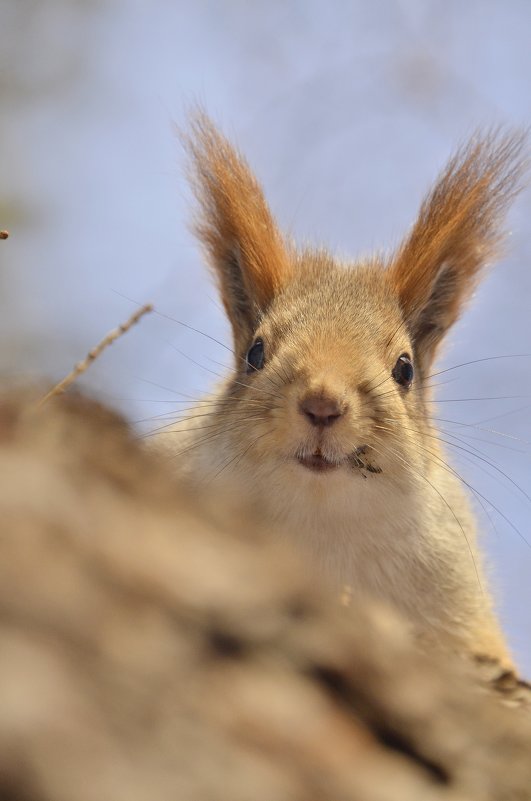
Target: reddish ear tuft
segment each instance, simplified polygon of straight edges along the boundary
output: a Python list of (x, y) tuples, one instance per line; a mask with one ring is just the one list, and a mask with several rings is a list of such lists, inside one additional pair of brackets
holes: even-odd
[(394, 259), (389, 272), (391, 283), (398, 296), (418, 352), (428, 363), (433, 357), (438, 343), (458, 317), (463, 306), (475, 287), (483, 267), (497, 255), (503, 235), (501, 224), (508, 205), (519, 189), (519, 181), (524, 165), (522, 154), (525, 138), (523, 134), (501, 135), (490, 133), (483, 137), (476, 136), (454, 156), (423, 203), (416, 223)]
[(244, 159), (218, 130), (204, 113), (197, 113), (193, 118), (190, 135), (183, 140), (192, 158), (192, 185), (200, 204), (200, 214), (195, 227), (200, 238), (206, 247), (210, 262), (217, 277), (224, 305), (232, 324), (237, 347), (247, 347), (260, 316), (290, 276), (290, 263), (287, 252), (258, 183)]

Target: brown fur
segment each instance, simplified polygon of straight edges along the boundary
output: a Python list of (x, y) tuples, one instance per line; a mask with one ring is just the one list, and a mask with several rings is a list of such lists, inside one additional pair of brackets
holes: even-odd
[[(185, 454), (179, 467), (200, 483), (218, 484), (244, 504), (251, 502), (278, 532), (295, 540), (338, 592), (347, 584), (358, 597), (371, 597), (400, 609), (423, 640), (449, 648), (490, 654), (507, 664), (511, 661), (492, 609), (472, 516), (462, 484), (447, 460), (431, 418), (425, 379), (440, 340), (455, 320), (500, 241), (502, 215), (517, 189), (521, 166), (522, 137), (489, 135), (475, 140), (456, 154), (421, 207), (417, 224), (388, 266), (378, 259), (341, 266), (327, 252), (289, 250), (283, 243), (259, 187), (243, 159), (202, 114), (194, 122), (189, 143), (201, 213), (197, 229), (214, 268), (234, 333), (237, 367), (224, 386), (165, 441), (169, 447)], [(415, 372), (410, 386), (402, 385), (394, 373), (404, 353), (411, 357)], [(249, 366), (244, 355), (258, 339), (263, 344), (264, 362), (257, 370)], [(314, 420), (325, 409), (327, 419)]]
[(244, 159), (213, 126), (204, 114), (198, 113), (192, 125), (191, 136), (184, 139), (193, 160), (193, 186), (201, 207), (201, 215), (196, 225), (197, 232), (206, 249), (209, 260), (218, 281), (223, 302), (233, 328), (237, 350), (244, 348), (261, 314), (265, 311), (285, 280), (290, 270), (290, 263), (280, 234), (272, 217), (260, 187)]
[(476, 285), (486, 264), (497, 256), (501, 238), (499, 222), (518, 189), (523, 166), (522, 149), (524, 138), (521, 134), (498, 135), (491, 133), (484, 137), (476, 136), (453, 157), (422, 204), (418, 219), (393, 260), (389, 275), (392, 285), (397, 293), (413, 336), (418, 353), (430, 362), (438, 344), (451, 325), (455, 322)]

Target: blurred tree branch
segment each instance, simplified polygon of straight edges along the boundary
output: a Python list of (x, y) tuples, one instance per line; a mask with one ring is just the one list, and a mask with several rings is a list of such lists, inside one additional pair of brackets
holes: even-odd
[(0, 402), (0, 797), (5, 801), (147, 801), (213, 801), (397, 801), (525, 801), (531, 798), (529, 689), (492, 665), (479, 665), (478, 672), (442, 654), (419, 654), (401, 622), (391, 612), (368, 605), (346, 609), (321, 595), (312, 578), (300, 574), (295, 559), (251, 518), (236, 517), (219, 499), (199, 498), (170, 480), (166, 465), (140, 450), (122, 420), (109, 411), (78, 396), (64, 395), (35, 410), (40, 393), (2, 396)]

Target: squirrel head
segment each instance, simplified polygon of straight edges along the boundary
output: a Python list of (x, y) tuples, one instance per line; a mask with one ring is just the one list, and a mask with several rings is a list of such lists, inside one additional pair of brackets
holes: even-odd
[(196, 115), (186, 142), (192, 162), (192, 182), (200, 205), (196, 229), (214, 273), (233, 332), (236, 369), (226, 397), (246, 405), (247, 417), (237, 435), (265, 457), (276, 451), (284, 460), (296, 459), (302, 466), (318, 472), (340, 467), (380, 473), (386, 463), (400, 471), (400, 461), (412, 462), (413, 452), (430, 420), (426, 404), (430, 371), (441, 342), (470, 297), (487, 264), (497, 255), (502, 233), (501, 223), (508, 204), (518, 189), (523, 137), (517, 134), (476, 136), (455, 154), (420, 207), (419, 217), (394, 255), (339, 265), (328, 252), (297, 248), (282, 237), (259, 185), (243, 157), (203, 114)]

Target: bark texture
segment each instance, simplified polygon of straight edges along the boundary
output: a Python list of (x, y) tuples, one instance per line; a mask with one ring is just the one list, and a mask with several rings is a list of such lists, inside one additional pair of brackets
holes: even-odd
[(14, 392), (0, 399), (0, 800), (5, 801), (402, 801), (495, 801), (531, 799), (531, 718), (528, 687), (487, 662), (472, 666), (447, 657), (419, 653), (404, 625), (390, 611), (369, 607), (344, 608), (315, 587), (315, 581), (301, 572), (297, 559), (251, 519), (239, 517), (213, 499), (198, 498), (172, 482), (163, 462), (142, 451), (120, 417), (81, 397), (56, 398), (39, 410), (31, 393)]

